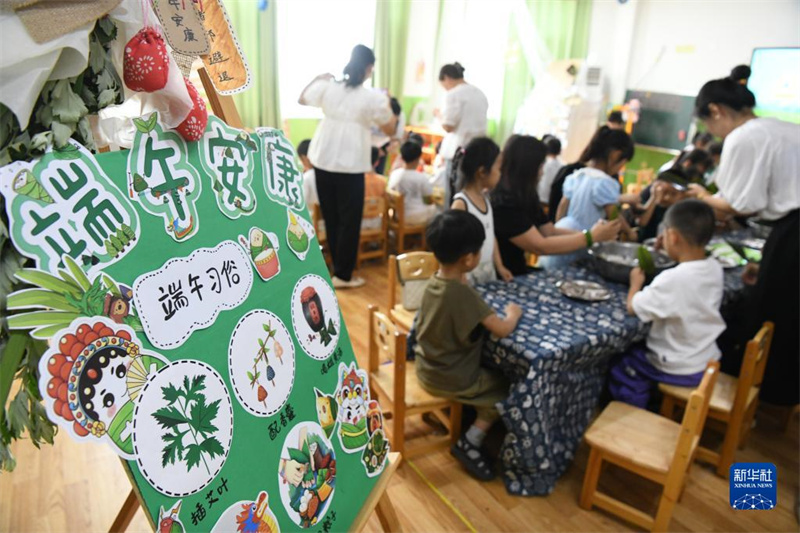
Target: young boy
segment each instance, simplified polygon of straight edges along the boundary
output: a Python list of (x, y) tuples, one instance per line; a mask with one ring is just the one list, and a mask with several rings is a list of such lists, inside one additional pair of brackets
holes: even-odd
[(416, 170), (422, 155), (422, 147), (414, 141), (407, 141), (400, 147), (400, 153), (404, 166), (392, 172), (389, 179), (388, 188), (399, 192), (404, 195), (405, 217), (406, 223), (410, 225), (424, 224), (434, 216), (436, 210), (432, 203), (433, 188), (430, 182), (429, 176)]
[(310, 139), (305, 139), (298, 144), (297, 148), (297, 152), (303, 168), (303, 184), (304, 196), (309, 213), (313, 215), (313, 206), (319, 203), (317, 194), (314, 169), (309, 159), (308, 154), (310, 143)]
[(631, 271), (627, 307), (629, 313), (652, 325), (644, 346), (635, 346), (618, 360), (611, 370), (609, 388), (613, 398), (643, 408), (647, 407), (652, 386), (657, 382), (689, 387), (699, 385), (707, 362), (721, 358), (716, 339), (726, 328), (720, 313), (723, 290), (723, 269), (714, 258), (706, 257), (705, 248), (712, 236), (715, 226), (714, 211), (701, 200), (687, 199), (673, 205), (667, 210), (664, 221), (666, 227), (663, 242), (667, 253), (679, 265), (659, 274), (648, 287), (642, 290), (645, 280), (644, 272), (638, 267)]
[(482, 244), (486, 236), (481, 222), (473, 215), (461, 210), (450, 210), (436, 216), (430, 223), (426, 232), (427, 241), (440, 264), (439, 271), (428, 281), (414, 325), (417, 341), (415, 348), (417, 376), (421, 386), (430, 394), (475, 406), (477, 411), (477, 420), (451, 449), (451, 453), (461, 462), (470, 474), (481, 480), (491, 480), (495, 474), (492, 466), (480, 451), (486, 432), (499, 415), (494, 405), (507, 397), (509, 385), (502, 376), (481, 367), (481, 354), (485, 329), (499, 338), (508, 336), (514, 329), (522, 314), (521, 308), (513, 303), (505, 307), (505, 318), (500, 318), (466, 282), (466, 275), (479, 264)]
[(537, 186), (537, 192), (540, 202), (544, 205), (548, 205), (552, 185), (555, 177), (564, 165), (559, 157), (562, 148), (561, 143), (558, 138), (552, 135), (544, 135), (543, 140), (547, 153), (545, 162), (543, 166), (541, 177)]

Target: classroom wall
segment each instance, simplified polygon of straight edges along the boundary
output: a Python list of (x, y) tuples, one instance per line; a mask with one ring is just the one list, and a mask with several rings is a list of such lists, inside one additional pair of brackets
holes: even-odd
[[(753, 47), (800, 46), (800, 0), (727, 1), (707, 0), (630, 0), (622, 5), (616, 0), (595, 0), (590, 32), (589, 56), (591, 61), (603, 67), (608, 76), (611, 103), (621, 103), (627, 88), (687, 95), (695, 95), (705, 81), (727, 75), (731, 68), (739, 64), (749, 64)], [(628, 47), (619, 47), (627, 41)]]

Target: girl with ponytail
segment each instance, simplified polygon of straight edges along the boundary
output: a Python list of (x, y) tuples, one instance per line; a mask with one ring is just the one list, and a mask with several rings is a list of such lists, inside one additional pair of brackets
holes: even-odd
[[(748, 327), (736, 329), (741, 333), (741, 338), (729, 340), (733, 346), (743, 346), (767, 320), (775, 323), (775, 331), (761, 389), (761, 398), (769, 403), (791, 406), (800, 402), (800, 344), (796, 327), (800, 320), (800, 188), (800, 125), (771, 118), (758, 118), (753, 111), (756, 105), (755, 95), (739, 80), (730, 77), (709, 81), (702, 87), (695, 101), (695, 113), (711, 134), (724, 140), (724, 146), (714, 180), (721, 194), (712, 196), (700, 185), (690, 185), (690, 193), (712, 206), (719, 215), (732, 216), (755, 215), (772, 227), (762, 253), (760, 265), (748, 264), (744, 274), (745, 282), (756, 286), (748, 295), (749, 299), (742, 307), (746, 312), (742, 320)], [(731, 356), (731, 350), (725, 350), (722, 361), (723, 371), (737, 374), (741, 361), (741, 353)]]
[(333, 285), (337, 288), (360, 287), (365, 281), (352, 275), (356, 263), (365, 191), (365, 173), (372, 171), (371, 152), (371, 126), (377, 126), (388, 135), (394, 135), (397, 120), (391, 109), (388, 96), (382, 92), (364, 87), (364, 82), (371, 78), (375, 62), (374, 51), (363, 45), (357, 45), (352, 51), (349, 61), (343, 70), (343, 79), (337, 82), (331, 74), (319, 75), (301, 92), (299, 104), (322, 108), (324, 116), (311, 141), (307, 156), (314, 168), (320, 206), (325, 223), (334, 270)]

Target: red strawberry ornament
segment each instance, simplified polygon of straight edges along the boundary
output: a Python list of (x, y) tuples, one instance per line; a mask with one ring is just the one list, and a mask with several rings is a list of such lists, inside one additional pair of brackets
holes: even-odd
[(152, 27), (146, 27), (139, 31), (126, 45), (123, 60), (123, 72), (125, 85), (131, 90), (139, 92), (153, 92), (164, 88), (167, 84), (169, 68), (169, 58), (167, 48), (164, 40), (158, 31)]
[(185, 83), (193, 104), (193, 108), (182, 123), (175, 128), (181, 136), (187, 141), (197, 141), (203, 136), (208, 120), (208, 113), (205, 103), (194, 86), (188, 79), (184, 78)]

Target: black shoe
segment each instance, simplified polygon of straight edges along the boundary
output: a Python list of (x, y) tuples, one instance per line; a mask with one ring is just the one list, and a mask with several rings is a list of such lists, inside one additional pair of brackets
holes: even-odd
[(451, 453), (465, 468), (470, 475), (479, 480), (484, 481), (489, 481), (495, 478), (495, 471), (478, 448), (472, 445), (465, 437), (461, 437), (456, 444), (451, 447)]

